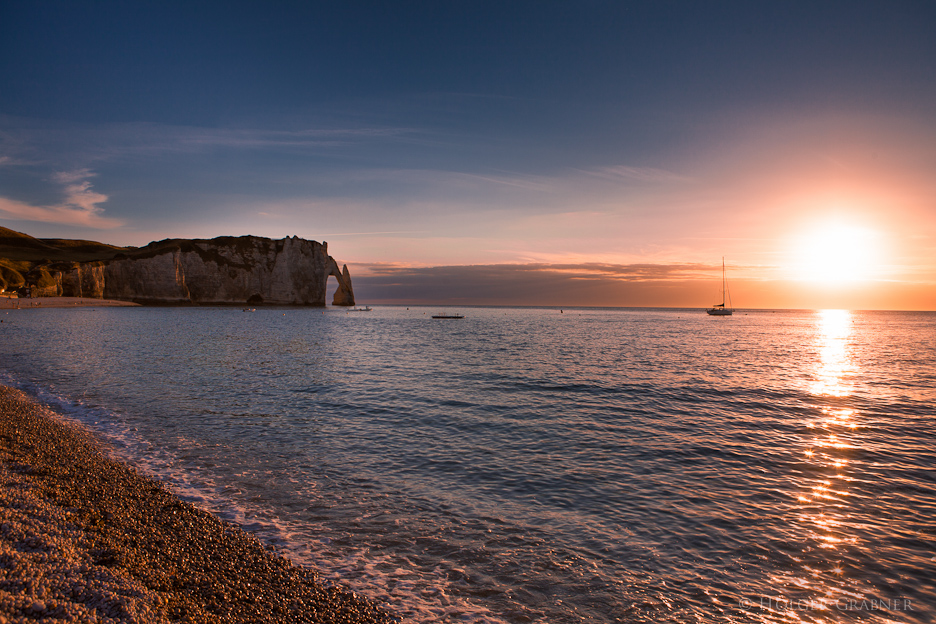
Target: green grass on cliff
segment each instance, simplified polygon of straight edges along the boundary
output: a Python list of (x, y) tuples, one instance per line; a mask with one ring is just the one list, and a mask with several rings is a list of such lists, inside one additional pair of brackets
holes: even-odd
[(136, 248), (129, 247), (119, 247), (93, 241), (58, 239), (39, 239), (0, 226), (0, 259), (5, 259), (15, 263), (44, 264), (52, 262), (84, 262), (98, 260), (108, 260), (120, 253), (127, 253)]

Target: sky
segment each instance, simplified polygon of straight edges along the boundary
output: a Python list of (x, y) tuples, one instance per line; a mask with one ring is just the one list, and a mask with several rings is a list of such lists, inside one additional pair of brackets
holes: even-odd
[(936, 309), (936, 36), (936, 2), (928, 0), (769, 2), (486, 1), (298, 2), (85, 2), (12, 0), (0, 3), (0, 226), (46, 238), (80, 238), (134, 247), (165, 238), (209, 238), (222, 235), (293, 236), (328, 242), (330, 255), (349, 266), (359, 303), (705, 307), (720, 302), (723, 257), (733, 306), (747, 308)]

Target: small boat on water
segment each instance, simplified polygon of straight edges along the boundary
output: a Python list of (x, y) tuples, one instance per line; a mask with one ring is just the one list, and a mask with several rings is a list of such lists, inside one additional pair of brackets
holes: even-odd
[(722, 292), (722, 301), (720, 304), (716, 304), (707, 310), (707, 315), (718, 316), (729, 316), (733, 314), (733, 308), (731, 307), (730, 294), (728, 290), (725, 272), (724, 256), (723, 258), (723, 269)]
[(358, 312), (367, 312), (372, 311), (372, 308), (368, 306), (363, 306), (365, 307), (353, 307), (348, 310), (350, 313), (351, 311)]
[(463, 315), (451, 314), (440, 314), (431, 316), (434, 319), (463, 319), (464, 317)]

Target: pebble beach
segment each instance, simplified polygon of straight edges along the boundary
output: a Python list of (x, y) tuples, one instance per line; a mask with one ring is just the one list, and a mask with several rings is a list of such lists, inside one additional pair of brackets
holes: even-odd
[(160, 483), (137, 472), (134, 468), (112, 459), (94, 437), (17, 390), (0, 385), (0, 624), (23, 622), (161, 623), (165, 622), (212, 623), (311, 622), (361, 624), (399, 621), (374, 603), (343, 588), (323, 584), (314, 571), (294, 565), (239, 528), (178, 499)]
[(0, 309), (38, 309), (82, 307), (139, 307), (139, 304), (127, 301), (81, 297), (52, 297), (20, 298), (0, 296)]

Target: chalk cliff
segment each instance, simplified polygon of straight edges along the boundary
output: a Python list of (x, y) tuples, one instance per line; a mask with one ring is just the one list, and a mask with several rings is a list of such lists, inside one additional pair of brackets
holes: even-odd
[(106, 259), (75, 262), (51, 261), (47, 259), (33, 261), (24, 276), (25, 285), (31, 288), (33, 296), (76, 296), (115, 299), (154, 304), (265, 304), (322, 306), (326, 304), (326, 281), (333, 275), (339, 284), (333, 299), (333, 305), (353, 306), (355, 302), (348, 266), (341, 268), (327, 252), (327, 244), (294, 237), (276, 240), (250, 236), (209, 239), (171, 239), (152, 243), (142, 248), (111, 248)]
[(335, 305), (354, 305), (350, 283), (327, 252), (327, 245), (294, 237), (277, 240), (247, 236), (237, 238), (225, 237), (208, 240), (163, 241), (143, 248), (131, 256), (118, 256), (106, 264), (103, 271), (103, 297), (153, 303), (171, 303), (188, 302), (201, 304), (230, 303), (310, 305), (326, 305), (326, 279), (333, 274), (340, 283)]

